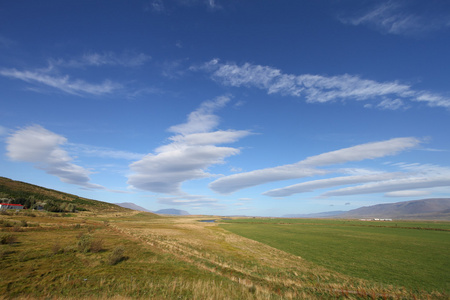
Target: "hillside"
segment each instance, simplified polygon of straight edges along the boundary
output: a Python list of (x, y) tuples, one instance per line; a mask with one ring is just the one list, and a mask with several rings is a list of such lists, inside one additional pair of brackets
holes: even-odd
[[(0, 199), (12, 199), (11, 203), (27, 204), (46, 203), (52, 203), (56, 210), (61, 209), (60, 211), (75, 211), (108, 212), (120, 212), (127, 211), (127, 209), (114, 204), (85, 198), (35, 185), (23, 182), (13, 180), (4, 177), (0, 177)], [(64, 208), (67, 207), (72, 208), (68, 210)]]

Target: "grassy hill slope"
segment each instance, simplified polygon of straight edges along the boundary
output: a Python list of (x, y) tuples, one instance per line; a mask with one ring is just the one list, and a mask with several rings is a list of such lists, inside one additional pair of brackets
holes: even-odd
[(0, 199), (11, 199), (13, 203), (23, 204), (28, 200), (32, 199), (36, 203), (52, 201), (58, 205), (67, 204), (72, 204), (77, 210), (95, 212), (123, 212), (128, 210), (117, 205), (95, 200), (89, 199), (66, 193), (19, 181), (15, 181), (4, 177), (0, 177)]

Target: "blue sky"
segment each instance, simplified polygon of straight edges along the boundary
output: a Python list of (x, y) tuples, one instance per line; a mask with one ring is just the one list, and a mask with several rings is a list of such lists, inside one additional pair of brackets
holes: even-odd
[(0, 4), (0, 175), (86, 197), (114, 203), (132, 202), (151, 210), (178, 208), (197, 214), (279, 216), (286, 214), (344, 210), (370, 205), (450, 195), (450, 54), (450, 3), (443, 1), (223, 1), (215, 0), (59, 1), (10, 1)]

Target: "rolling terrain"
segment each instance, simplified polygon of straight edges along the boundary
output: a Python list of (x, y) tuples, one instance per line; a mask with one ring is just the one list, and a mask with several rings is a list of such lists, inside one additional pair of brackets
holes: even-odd
[[(348, 222), (326, 220), (319, 222), (311, 220), (308, 226), (302, 225), (305, 220), (248, 218), (243, 220), (223, 220), (217, 216), (217, 223), (204, 223), (198, 221), (213, 218), (198, 216), (165, 216), (131, 210), (103, 202), (83, 198), (84, 209), (72, 213), (25, 210), (17, 212), (1, 212), (0, 217), (0, 296), (6, 298), (25, 298), (29, 299), (56, 298), (84, 299), (88, 298), (147, 299), (386, 299), (448, 299), (448, 289), (437, 284), (429, 289), (411, 288), (410, 283), (401, 280), (387, 285), (381, 280), (340, 271), (341, 266), (323, 264), (312, 257), (300, 255), (280, 246), (290, 244), (289, 238), (283, 240), (282, 235), (305, 229), (306, 236), (321, 237), (323, 245), (331, 241), (324, 233), (328, 230), (341, 230), (348, 239), (371, 228), (368, 223), (358, 222), (345, 225), (333, 222)], [(45, 189), (36, 186), (6, 180), (6, 184), (1, 185), (3, 196), (19, 195), (23, 197), (51, 197), (56, 201), (75, 201), (76, 196)], [(252, 227), (277, 235), (269, 241), (259, 241), (256, 236), (247, 237), (236, 234), (231, 231), (248, 229), (248, 222), (253, 223)], [(448, 223), (428, 223), (429, 230), (417, 231), (424, 234), (424, 239), (430, 239), (426, 232), (444, 233), (448, 241)], [(332, 247), (321, 247), (322, 257), (328, 257)], [(363, 244), (357, 243), (351, 251), (360, 251)], [(392, 265), (396, 262), (387, 257), (383, 264)], [(418, 226), (414, 223), (403, 222), (401, 227)], [(415, 233), (413, 229), (403, 229), (406, 235)], [(302, 221), (291, 228), (286, 224)], [(440, 275), (445, 268), (445, 264), (442, 270), (435, 270)], [(378, 231), (384, 228), (372, 227)], [(315, 246), (311, 239), (308, 244)], [(386, 226), (386, 230), (396, 230)], [(297, 238), (303, 235), (296, 233)], [(339, 260), (345, 265), (345, 260)]]

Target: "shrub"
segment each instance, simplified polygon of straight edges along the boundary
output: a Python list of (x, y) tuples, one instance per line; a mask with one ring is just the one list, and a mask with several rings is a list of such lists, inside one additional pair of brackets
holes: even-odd
[(82, 234), (79, 238), (77, 245), (79, 251), (85, 253), (89, 252), (91, 247), (92, 240), (92, 236), (89, 234)]
[(124, 248), (121, 246), (119, 246), (115, 248), (111, 254), (108, 261), (110, 265), (115, 265), (124, 260), (125, 260), (124, 252)]
[(11, 244), (16, 242), (17, 240), (16, 236), (12, 234), (8, 233), (4, 234), (1, 234), (0, 237), (0, 244)]
[(95, 253), (99, 252), (103, 250), (103, 240), (101, 239), (94, 239), (92, 235), (84, 233), (79, 235), (79, 239), (77, 245), (79, 251), (84, 253), (91, 252)]
[(103, 249), (103, 240), (101, 239), (95, 239), (91, 241), (90, 252), (96, 253), (102, 251)]

